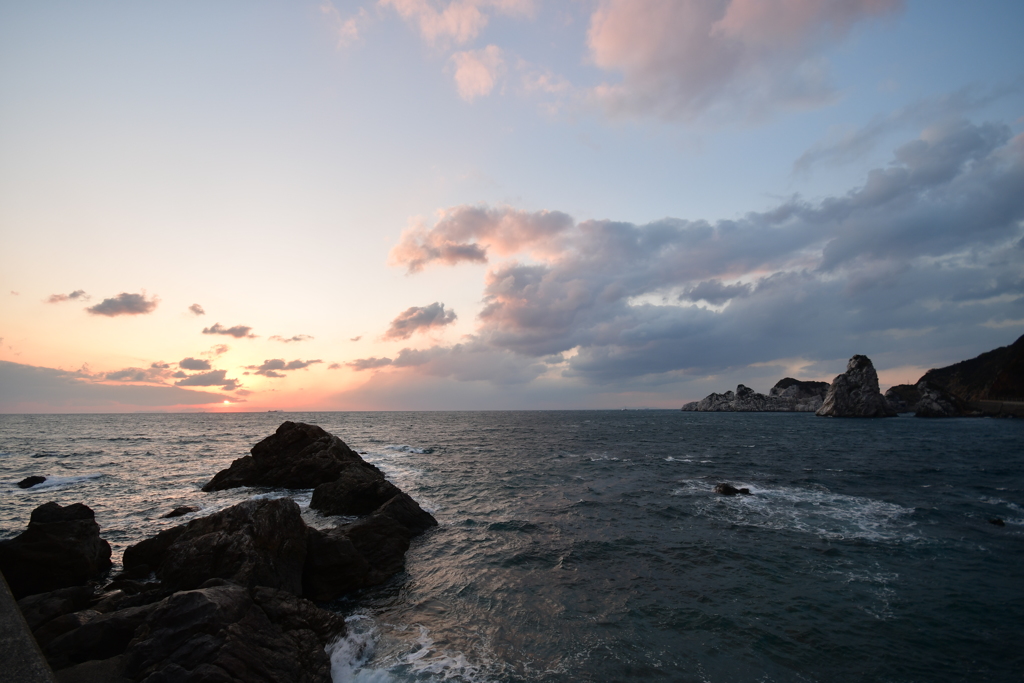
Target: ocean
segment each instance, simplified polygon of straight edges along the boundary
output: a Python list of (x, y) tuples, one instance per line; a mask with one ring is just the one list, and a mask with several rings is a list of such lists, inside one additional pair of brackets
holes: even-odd
[[(0, 415), (0, 538), (10, 538), (24, 529), (32, 508), (49, 501), (90, 505), (118, 563), (125, 547), (184, 520), (159, 518), (178, 505), (196, 505), (208, 514), (254, 496), (293, 496), (308, 523), (324, 528), (337, 522), (307, 509), (312, 491), (245, 489), (203, 494), (200, 486), (286, 420), (316, 423), (344, 440), (435, 515), (441, 525), (413, 541), (405, 571), (382, 586), (326, 605), (346, 616), (351, 633), (331, 647), (334, 681), (704, 681), (716, 683), (791, 681), (1024, 681), (1024, 420), (826, 419), (787, 413), (692, 413), (652, 411), (420, 412), (212, 414)], [(725, 497), (712, 492), (719, 481), (750, 488), (752, 496)], [(31, 490), (17, 489), (18, 480), (37, 473), (49, 479)]]

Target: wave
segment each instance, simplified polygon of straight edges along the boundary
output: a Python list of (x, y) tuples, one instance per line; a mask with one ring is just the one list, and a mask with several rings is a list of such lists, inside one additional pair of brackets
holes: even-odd
[(731, 481), (734, 486), (749, 488), (752, 495), (723, 496), (713, 493), (713, 484), (702, 479), (683, 482), (688, 486), (672, 491), (673, 496), (701, 496), (706, 500), (696, 503), (697, 514), (734, 524), (776, 530), (794, 531), (813, 534), (827, 540), (860, 540), (880, 542), (911, 542), (919, 540), (919, 536), (911, 531), (915, 524), (906, 518), (913, 514), (913, 509), (876, 499), (833, 493), (823, 486), (815, 488), (789, 487), (762, 487), (754, 483)]
[(418, 454), (433, 454), (436, 450), (431, 447), (416, 447), (405, 444), (397, 444), (395, 445), (390, 445), (384, 446), (384, 449), (395, 452)]

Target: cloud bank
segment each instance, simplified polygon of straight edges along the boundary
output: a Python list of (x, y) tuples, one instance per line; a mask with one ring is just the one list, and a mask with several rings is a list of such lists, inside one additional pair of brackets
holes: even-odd
[(770, 210), (718, 222), (667, 218), (647, 224), (593, 220), (576, 223), (563, 212), (525, 212), (507, 207), (453, 207), (442, 212), (434, 226), (414, 225), (391, 252), (391, 263), (411, 271), (466, 262), (488, 264), (476, 333), (461, 345), (402, 350), (395, 359), (366, 358), (348, 364), (355, 369), (406, 369), (437, 376), (507, 382), (553, 374), (589, 383), (666, 382), (784, 358), (847, 358), (854, 353), (889, 353), (893, 364), (918, 365), (968, 355), (951, 349), (982, 349), (1009, 343), (1024, 329), (1024, 137), (1000, 124), (976, 124), (962, 120), (925, 129), (919, 137), (897, 148), (889, 165), (870, 171), (863, 184), (844, 194), (810, 202), (795, 196)]

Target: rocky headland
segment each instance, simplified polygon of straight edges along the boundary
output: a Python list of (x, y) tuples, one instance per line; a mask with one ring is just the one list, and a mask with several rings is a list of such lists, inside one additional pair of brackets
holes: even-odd
[(346, 515), (346, 522), (327, 529), (313, 529), (302, 519), (298, 505), (291, 498), (253, 499), (163, 531), (124, 550), (122, 572), (108, 581), (111, 551), (90, 508), (80, 503), (64, 507), (50, 502), (35, 509), (25, 532), (0, 544), (0, 567), (42, 651), (61, 683), (103, 681), (160, 683), (237, 681), (330, 683), (330, 664), (325, 646), (346, 633), (343, 618), (316, 605), (384, 582), (402, 570), (411, 539), (437, 524), (433, 517), (338, 438), (313, 425), (287, 422), (202, 488), (207, 492), (244, 485), (314, 490), (315, 508), (325, 515)]
[(869, 358), (861, 355), (852, 356), (845, 371), (830, 383), (801, 381), (790, 378), (781, 379), (766, 396), (740, 384), (735, 392), (713, 393), (701, 400), (685, 404), (682, 411), (715, 412), (815, 412), (819, 416), (842, 417), (890, 417), (913, 412), (916, 417), (1011, 416), (1024, 417), (1024, 335), (1011, 345), (981, 354), (977, 357), (942, 368), (928, 370), (915, 384), (893, 385), (882, 395), (879, 391), (877, 374)]

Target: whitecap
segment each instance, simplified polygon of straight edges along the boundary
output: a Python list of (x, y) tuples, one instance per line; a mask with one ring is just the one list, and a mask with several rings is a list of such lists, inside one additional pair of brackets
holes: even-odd
[(49, 491), (66, 488), (78, 484), (105, 476), (103, 473), (92, 473), (90, 474), (62, 477), (47, 477), (45, 481), (29, 488), (23, 489), (18, 488), (17, 481), (8, 481), (15, 493), (21, 492), (27, 494), (43, 490)]
[(403, 453), (422, 454), (430, 454), (434, 453), (434, 449), (430, 447), (416, 447), (405, 444), (398, 444), (394, 445), (388, 445), (383, 448), (386, 450)]

